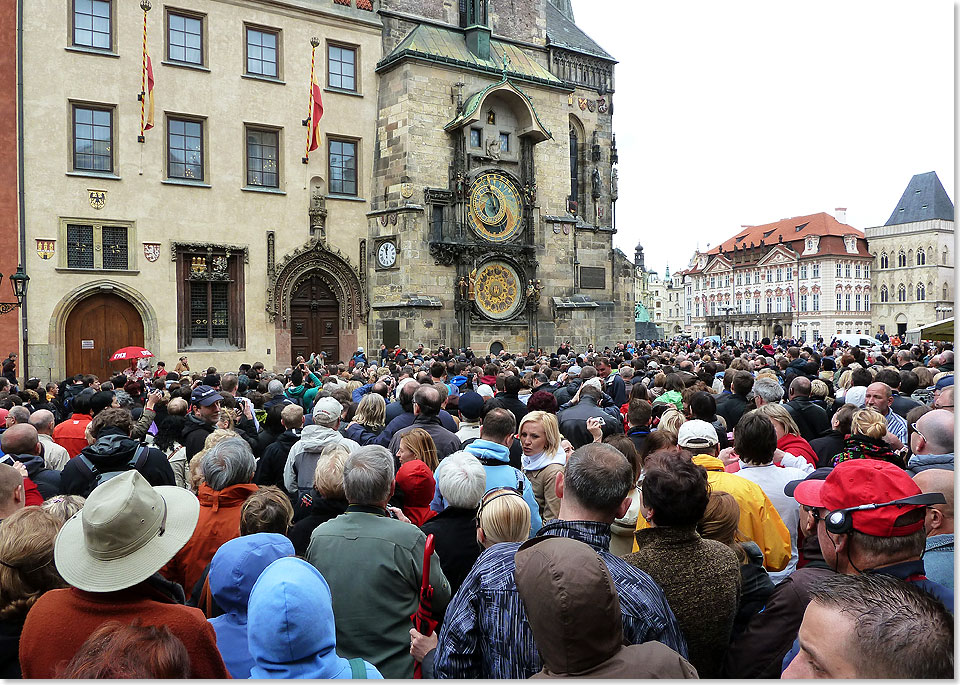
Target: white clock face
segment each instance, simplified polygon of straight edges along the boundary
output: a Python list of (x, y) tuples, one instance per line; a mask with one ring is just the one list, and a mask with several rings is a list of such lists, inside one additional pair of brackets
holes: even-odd
[(391, 267), (396, 263), (397, 253), (396, 246), (391, 242), (384, 242), (379, 247), (377, 255), (380, 266), (385, 267)]

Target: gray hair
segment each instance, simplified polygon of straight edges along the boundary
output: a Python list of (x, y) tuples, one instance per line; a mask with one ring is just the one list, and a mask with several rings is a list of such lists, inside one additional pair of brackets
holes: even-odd
[(28, 424), (31, 416), (29, 409), (20, 405), (16, 405), (9, 410), (8, 416), (12, 418), (16, 424)]
[(391, 486), (394, 478), (394, 458), (386, 447), (376, 445), (369, 445), (360, 448), (350, 454), (344, 465), (343, 477), (345, 494), (348, 502), (352, 504), (379, 505), (389, 500)]
[(451, 506), (459, 508), (475, 508), (479, 503), (486, 489), (486, 471), (476, 457), (465, 451), (458, 451), (451, 454), (441, 461), (434, 474), (441, 495)]
[(273, 396), (277, 396), (283, 394), (284, 390), (284, 384), (279, 380), (275, 379), (268, 382), (268, 393)]
[(130, 394), (123, 390), (116, 390), (115, 394), (118, 404), (120, 408), (128, 409), (132, 407), (134, 403), (132, 398)]
[(769, 403), (779, 403), (783, 397), (783, 389), (777, 380), (772, 378), (763, 377), (758, 379), (754, 382), (753, 389), (754, 394), (759, 396)]
[(232, 437), (219, 442), (204, 455), (201, 462), (201, 472), (204, 480), (211, 489), (219, 491), (232, 485), (247, 483), (251, 482), (256, 466), (255, 458), (249, 445), (245, 440), (239, 437)]

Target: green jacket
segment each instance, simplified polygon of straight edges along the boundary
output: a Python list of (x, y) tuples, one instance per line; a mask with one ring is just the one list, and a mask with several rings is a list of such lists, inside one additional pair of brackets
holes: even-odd
[(314, 401), (322, 383), (320, 379), (311, 372), (307, 377), (314, 383), (314, 387), (308, 388), (305, 383), (298, 386), (289, 388), (284, 392), (288, 398), (297, 400), (298, 399), (304, 408), (305, 414), (311, 411)]
[[(415, 661), (410, 654), (409, 629), (413, 626), (409, 617), (417, 611), (423, 574), (423, 558), (426, 536), (418, 527), (386, 516), (384, 510), (371, 506), (350, 505), (345, 513), (317, 527), (312, 534), (305, 558), (321, 572), (331, 589), (336, 628), (337, 653), (346, 658), (363, 658), (375, 665), (385, 679), (408, 679), (413, 677)], [(451, 598), (451, 589), (435, 552), (431, 560), (430, 581), (434, 591), (432, 605), (434, 618), (439, 620)]]

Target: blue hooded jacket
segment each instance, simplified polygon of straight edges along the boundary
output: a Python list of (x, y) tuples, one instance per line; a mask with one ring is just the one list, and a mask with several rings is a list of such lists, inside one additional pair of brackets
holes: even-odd
[[(335, 679), (351, 678), (350, 662), (336, 654), (336, 634), (330, 589), (322, 575), (314, 566), (299, 558), (289, 557), (275, 561), (266, 568), (256, 582), (250, 595), (248, 610), (249, 622), (257, 628), (248, 633), (249, 650), (255, 663), (250, 673), (251, 678), (288, 679), (292, 678)], [(381, 673), (371, 664), (364, 661), (367, 679), (382, 679)]]
[(265, 568), (278, 559), (294, 556), (295, 550), (290, 540), (283, 535), (272, 533), (258, 533), (232, 539), (221, 546), (212, 559), (208, 577), (212, 596), (225, 613), (209, 620), (216, 633), (217, 645), (229, 672), (233, 678), (248, 678), (254, 663), (248, 648), (247, 631), (247, 606), (249, 597), (255, 583)]
[(531, 513), (531, 538), (539, 531), (543, 524), (539, 512), (539, 507), (535, 498), (532, 485), (523, 472), (509, 465), (509, 449), (503, 445), (485, 439), (477, 439), (466, 446), (464, 450), (482, 461), (502, 463), (497, 465), (483, 464), (486, 472), (486, 490), (501, 487), (512, 487), (522, 491), (522, 497), (529, 506)]

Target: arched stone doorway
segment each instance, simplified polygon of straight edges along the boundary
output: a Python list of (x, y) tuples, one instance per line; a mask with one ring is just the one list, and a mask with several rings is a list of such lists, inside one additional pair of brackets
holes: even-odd
[(290, 359), (294, 360), (301, 355), (307, 360), (312, 352), (322, 352), (327, 359), (340, 360), (339, 337), (339, 305), (335, 295), (319, 274), (314, 272), (306, 275), (302, 281), (296, 285), (291, 296), (290, 311), (290, 332), (291, 342)]
[(125, 346), (144, 346), (144, 327), (142, 318), (136, 308), (124, 298), (112, 293), (98, 293), (85, 298), (76, 305), (67, 317), (65, 328), (66, 375), (93, 373), (104, 381), (127, 367), (128, 361), (110, 362), (109, 359), (115, 351)]
[(360, 327), (367, 321), (368, 302), (362, 270), (356, 270), (347, 257), (334, 248), (329, 248), (320, 237), (316, 237), (284, 258), (276, 267), (275, 276), (268, 287), (267, 298), (268, 317), (276, 326), (277, 365), (285, 366), (301, 354), (307, 358), (311, 352), (324, 350), (331, 362), (343, 361), (355, 350), (361, 339)]

